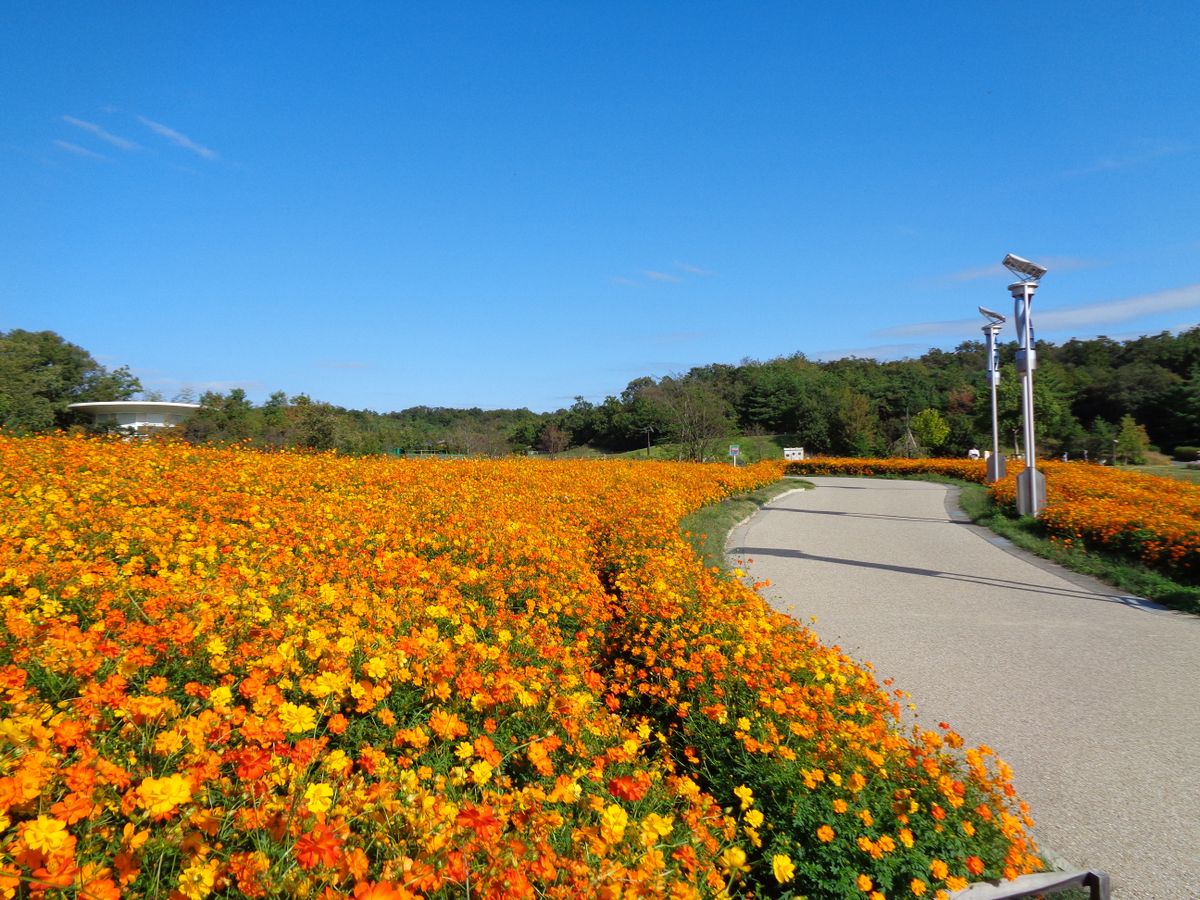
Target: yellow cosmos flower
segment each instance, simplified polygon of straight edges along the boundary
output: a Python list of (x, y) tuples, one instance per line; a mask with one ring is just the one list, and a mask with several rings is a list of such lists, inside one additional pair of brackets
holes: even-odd
[(748, 787), (743, 785), (734, 789), (734, 793), (738, 798), (743, 809), (747, 809), (754, 804), (753, 791)]
[(296, 705), (289, 702), (285, 702), (280, 705), (279, 714), (280, 721), (287, 733), (291, 734), (302, 733), (314, 730), (316, 726), (316, 713), (312, 708), (306, 705)]
[(745, 814), (745, 820), (751, 827), (756, 828), (760, 827), (764, 820), (764, 814), (759, 810), (752, 809)]
[(621, 841), (628, 823), (628, 815), (622, 807), (616, 804), (608, 804), (600, 815), (602, 833), (608, 842), (614, 844)]
[(342, 749), (333, 749), (326, 757), (322, 765), (325, 770), (335, 775), (344, 775), (352, 768), (353, 762)]
[(795, 873), (795, 867), (792, 861), (788, 855), (780, 854), (775, 854), (772, 858), (772, 870), (775, 878), (778, 883), (783, 884), (793, 880)]
[(41, 815), (36, 820), (22, 823), (21, 834), (26, 845), (33, 850), (52, 854), (64, 846), (69, 836), (66, 824), (57, 818)]
[(731, 872), (738, 872), (746, 868), (746, 852), (739, 847), (734, 846), (726, 849), (721, 855), (720, 860), (722, 867)]
[(328, 783), (318, 782), (309, 785), (305, 792), (305, 801), (307, 810), (314, 814), (321, 814), (328, 811), (332, 807), (333, 789)]
[(155, 752), (162, 756), (168, 756), (178, 751), (182, 748), (184, 739), (182, 734), (177, 730), (171, 730), (160, 732), (155, 739), (153, 746)]
[(659, 837), (665, 837), (669, 835), (673, 828), (674, 820), (674, 816), (662, 816), (655, 813), (650, 813), (643, 820), (643, 829), (648, 832)]
[(210, 894), (214, 886), (216, 873), (217, 861), (214, 860), (208, 863), (197, 861), (181, 872), (178, 884), (179, 891), (189, 900), (200, 900)]
[(364, 667), (365, 672), (371, 679), (378, 680), (384, 678), (388, 670), (387, 664), (380, 656), (372, 656)]
[(481, 760), (471, 766), (471, 778), (474, 783), (481, 786), (487, 783), (490, 779), (494, 770), (492, 766), (485, 760)]
[(161, 815), (169, 812), (180, 805), (189, 802), (192, 796), (192, 787), (190, 781), (182, 775), (174, 774), (163, 778), (145, 778), (137, 789), (138, 804), (151, 815)]

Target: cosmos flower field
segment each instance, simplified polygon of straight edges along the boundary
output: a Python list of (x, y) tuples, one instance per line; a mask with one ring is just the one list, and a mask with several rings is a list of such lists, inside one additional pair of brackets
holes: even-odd
[(744, 467), (648, 462), (412, 461), (201, 448), (179, 443), (100, 440), (60, 436), (0, 440), (0, 897), (461, 897), (940, 896), (973, 880), (1016, 876), (1042, 866), (1008, 770), (987, 747), (967, 748), (949, 726), (909, 731), (899, 724), (903, 694), (765, 603), (735, 577), (705, 568), (678, 531), (681, 517), (707, 503), (778, 479), (781, 463)]

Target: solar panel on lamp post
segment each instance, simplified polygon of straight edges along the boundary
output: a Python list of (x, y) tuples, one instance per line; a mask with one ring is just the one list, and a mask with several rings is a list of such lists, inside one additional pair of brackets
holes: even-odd
[(1000, 369), (996, 342), (1003, 324), (1006, 320), (1004, 316), (987, 308), (980, 306), (978, 311), (990, 320), (982, 329), (986, 339), (987, 368), (990, 390), (992, 425), (992, 451), (988, 459), (986, 481), (991, 483), (1006, 477), (1006, 465), (1004, 457), (1000, 453), (999, 440), (997, 390), (1000, 378)]
[(1020, 515), (1037, 516), (1045, 506), (1045, 483), (1043, 474), (1037, 469), (1034, 414), (1033, 373), (1036, 368), (1036, 352), (1033, 345), (1033, 332), (1031, 318), (1031, 302), (1039, 281), (1047, 272), (1046, 268), (1023, 258), (1010, 254), (1003, 259), (1003, 265), (1020, 280), (1007, 286), (1014, 300), (1016, 324), (1020, 349), (1017, 354), (1017, 368), (1022, 380), (1022, 409), (1023, 415), (1025, 468), (1017, 477), (1017, 508)]

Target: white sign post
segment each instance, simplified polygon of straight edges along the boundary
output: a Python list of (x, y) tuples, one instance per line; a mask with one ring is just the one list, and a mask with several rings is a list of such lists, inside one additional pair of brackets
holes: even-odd
[(736, 445), (730, 445), (729, 454), (732, 459), (734, 467), (737, 467), (738, 456), (740, 455), (740, 446), (735, 444)]

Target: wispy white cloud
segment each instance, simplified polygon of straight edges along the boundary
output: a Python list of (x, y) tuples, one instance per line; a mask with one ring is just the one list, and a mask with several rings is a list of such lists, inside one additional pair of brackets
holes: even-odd
[(982, 319), (977, 323), (975, 319), (958, 319), (906, 324), (879, 329), (873, 332), (874, 336), (885, 337), (913, 337), (943, 335), (961, 333), (982, 323)]
[(1184, 310), (1200, 309), (1200, 283), (1180, 288), (1140, 295), (1118, 300), (1089, 304), (1068, 309), (1044, 311), (1037, 315), (1036, 324), (1042, 330), (1061, 330), (1098, 326), (1130, 321), (1144, 316)]
[[(1002, 278), (1011, 274), (998, 262), (991, 265), (968, 269), (942, 276), (944, 281), (963, 282), (979, 280), (987, 278)], [(1074, 257), (1039, 257), (1036, 261), (1045, 266), (1053, 273), (1074, 271), (1097, 267), (1103, 264), (1098, 261)]]
[(107, 157), (102, 155), (81, 146), (67, 141), (59, 140), (53, 140), (55, 146), (64, 151), (75, 155), (87, 158), (104, 161), (112, 161)]
[[(685, 281), (685, 277), (674, 272), (652, 269), (643, 269), (638, 272), (638, 278), (632, 278), (625, 276), (615, 276), (611, 279), (613, 283), (628, 286), (644, 287), (647, 282), (668, 283), (680, 283)], [(714, 271), (686, 262), (677, 261), (673, 263), (674, 268), (687, 275), (707, 278), (717, 275)]]
[(1143, 141), (1139, 149), (1124, 155), (1101, 157), (1090, 164), (1067, 172), (1067, 176), (1082, 176), (1130, 168), (1144, 165), (1165, 157), (1177, 155), (1187, 152), (1190, 148), (1184, 143), (1173, 141)]
[(947, 274), (942, 276), (943, 280), (959, 282), (964, 282), (978, 280), (986, 278), (1002, 277), (1007, 271), (1000, 262), (991, 265), (969, 269)]
[(205, 159), (216, 160), (219, 155), (213, 150), (196, 142), (186, 135), (165, 125), (142, 116), (138, 114), (137, 119), (146, 127), (156, 134), (183, 148), (195, 153)]
[(130, 151), (139, 149), (139, 145), (134, 142), (110, 133), (99, 125), (70, 116), (64, 114), (62, 121), (92, 134), (96, 137), (123, 150)]
[[(1081, 305), (1064, 309), (1039, 310), (1035, 315), (1035, 324), (1040, 332), (1081, 330), (1130, 321), (1146, 316), (1183, 310), (1200, 309), (1200, 283), (1175, 289), (1139, 295), (1127, 298)], [(959, 334), (975, 330), (982, 323), (974, 319), (959, 319), (907, 324), (881, 329), (873, 333), (882, 337), (910, 337)]]

